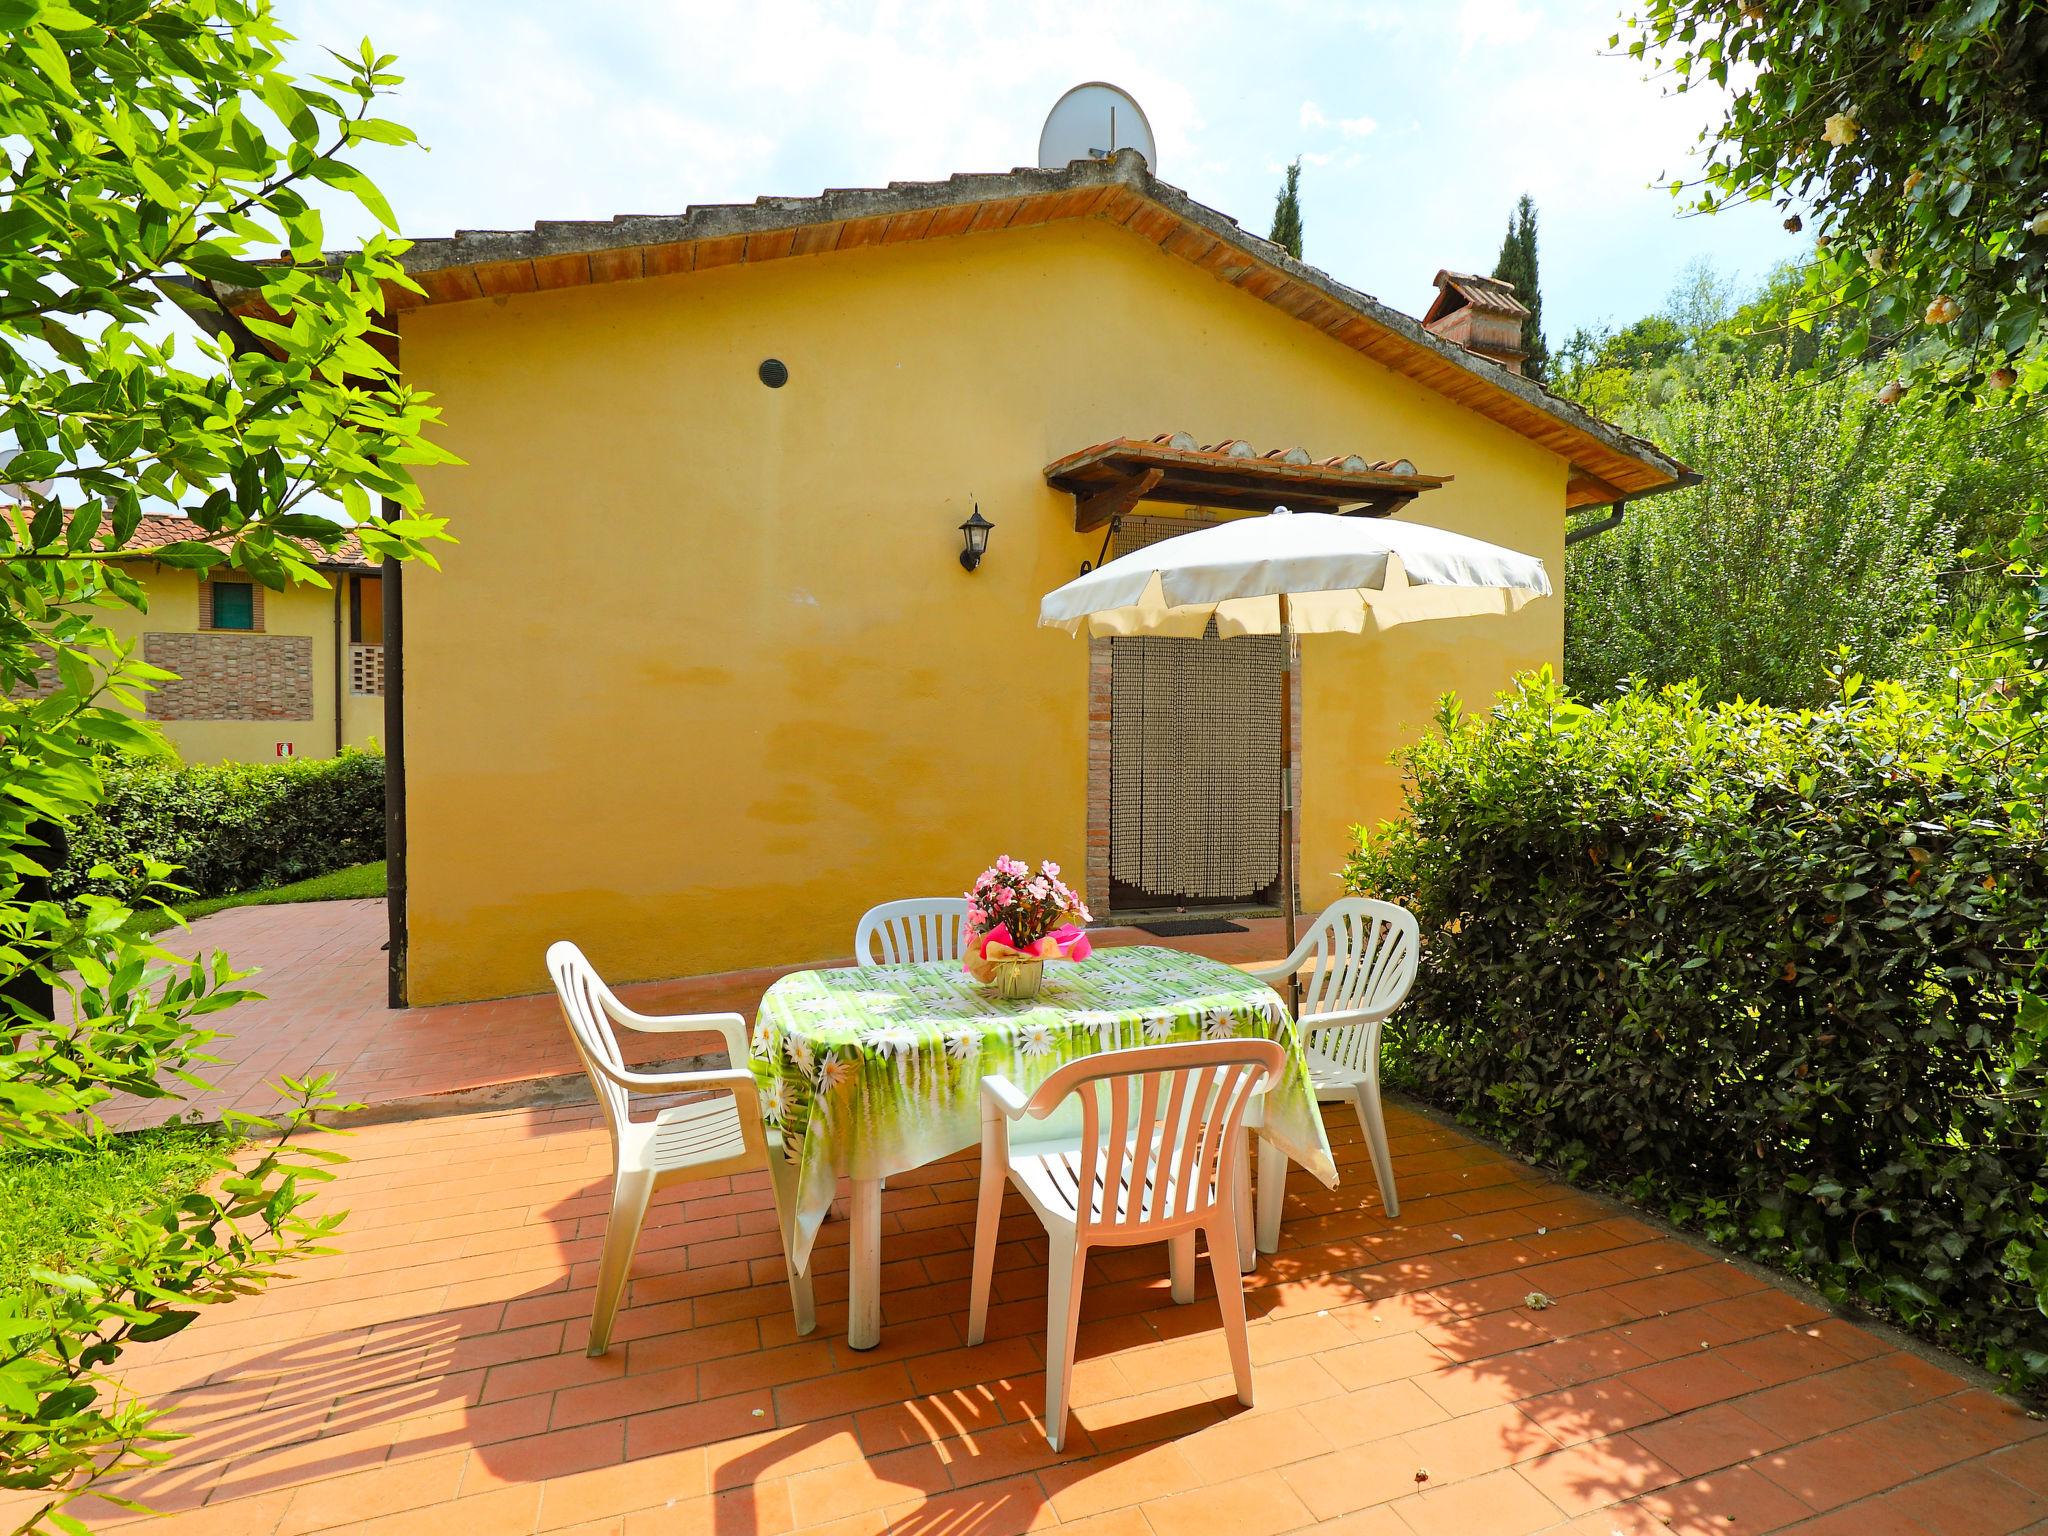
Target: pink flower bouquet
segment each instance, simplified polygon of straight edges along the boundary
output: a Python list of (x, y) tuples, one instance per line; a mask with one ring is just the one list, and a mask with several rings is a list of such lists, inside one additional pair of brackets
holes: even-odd
[(969, 934), (962, 968), (984, 983), (995, 979), (999, 962), (1038, 962), (1047, 959), (1082, 960), (1091, 953), (1091, 945), (1083, 926), (1093, 919), (1084, 902), (1060, 878), (1059, 865), (1045, 861), (1035, 873), (1028, 864), (1003, 856), (979, 876), (967, 896)]

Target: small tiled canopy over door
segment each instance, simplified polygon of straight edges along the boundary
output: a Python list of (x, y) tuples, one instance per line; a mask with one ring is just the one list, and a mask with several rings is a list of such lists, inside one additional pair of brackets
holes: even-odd
[[(1143, 637), (1111, 640), (1111, 690), (1109, 839), (1112, 906), (1120, 910), (1243, 903), (1272, 899), (1279, 874), (1279, 722), (1281, 643), (1277, 637), (1217, 638), (1213, 622), (1203, 639)], [(1206, 524), (1186, 519), (1127, 517), (1119, 524), (1115, 551), (1119, 555)]]

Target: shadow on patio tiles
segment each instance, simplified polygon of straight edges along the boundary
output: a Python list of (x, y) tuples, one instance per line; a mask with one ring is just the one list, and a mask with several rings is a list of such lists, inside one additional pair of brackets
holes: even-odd
[(591, 1362), (581, 1352), (608, 1196), (604, 1134), (587, 1111), (503, 1113), (366, 1130), (338, 1196), (356, 1209), (341, 1255), (199, 1324), (139, 1364), (139, 1386), (178, 1401), (176, 1425), (194, 1432), (177, 1461), (122, 1490), (179, 1511), (166, 1530), (427, 1529), (454, 1520), (482, 1529), (997, 1532), (1101, 1518), (1104, 1530), (1270, 1532), (1346, 1519), (1381, 1533), (1524, 1531), (1764, 1531), (1832, 1517), (1887, 1531), (1957, 1478), (1977, 1490), (1962, 1507), (1994, 1518), (1952, 1530), (2011, 1531), (2048, 1515), (2039, 1426), (1947, 1373), (1412, 1113), (1391, 1114), (1405, 1213), (1382, 1217), (1354, 1122), (1330, 1118), (1344, 1182), (1334, 1193), (1295, 1173), (1282, 1245), (1248, 1280), (1258, 1408), (1236, 1404), (1210, 1287), (1184, 1308), (1170, 1304), (1158, 1251), (1107, 1252), (1090, 1269), (1069, 1450), (1056, 1456), (1043, 1438), (1044, 1240), (1012, 1197), (986, 1344), (962, 1346), (974, 1173), (971, 1153), (891, 1181), (885, 1204), (885, 1333), (875, 1352), (845, 1349), (845, 1225), (827, 1223), (817, 1254), (818, 1333), (795, 1337), (764, 1180), (666, 1192), (651, 1215), (612, 1355)]

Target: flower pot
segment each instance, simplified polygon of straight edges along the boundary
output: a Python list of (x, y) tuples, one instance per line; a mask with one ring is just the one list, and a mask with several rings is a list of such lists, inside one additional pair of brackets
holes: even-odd
[(1040, 958), (1027, 959), (999, 959), (994, 961), (994, 986), (997, 997), (1008, 1000), (1024, 1000), (1036, 997), (1042, 984), (1044, 961)]

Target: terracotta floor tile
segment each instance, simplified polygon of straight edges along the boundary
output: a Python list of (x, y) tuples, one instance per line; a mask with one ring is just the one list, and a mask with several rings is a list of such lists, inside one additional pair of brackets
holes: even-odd
[(1270, 1536), (1311, 1523), (1312, 1514), (1276, 1472), (1267, 1471), (1147, 1502), (1140, 1508), (1159, 1536)]
[(952, 1487), (945, 1462), (936, 1448), (915, 1447), (857, 1459), (797, 1474), (787, 1480), (792, 1516), (798, 1525), (816, 1524), (932, 1495)]
[(712, 1491), (705, 1450), (699, 1448), (551, 1478), (542, 1485), (536, 1530), (550, 1532), (668, 1502), (705, 1497)]
[(1409, 1432), (1401, 1438), (1421, 1467), (1426, 1467), (1437, 1482), (1476, 1475), (1554, 1450), (1557, 1442), (1517, 1407), (1503, 1406), (1468, 1414)]
[(1627, 1373), (1620, 1378), (1623, 1384), (1651, 1399), (1669, 1412), (1678, 1413), (1755, 1391), (1762, 1383), (1728, 1359), (1724, 1348), (1654, 1364)]
[(1741, 1411), (1740, 1402), (1717, 1404), (1644, 1425), (1632, 1432), (1635, 1439), (1689, 1478), (1739, 1463), (1746, 1462), (1782, 1448), (1787, 1437), (1765, 1427)]
[(1534, 1397), (1516, 1406), (1558, 1444), (1569, 1444), (1603, 1435), (1626, 1432), (1669, 1416), (1662, 1406), (1617, 1378), (1564, 1389)]
[(1747, 1467), (1736, 1467), (1644, 1494), (1634, 1502), (1658, 1518), (1671, 1530), (1687, 1536), (1704, 1536), (1711, 1532), (1726, 1536), (1743, 1536), (1778, 1529), (1812, 1514), (1811, 1507), (1770, 1480)]
[[(431, 1513), (432, 1520), (466, 1536), (524, 1536), (534, 1530), (543, 1490), (538, 1484), (498, 1487), (477, 1496), (460, 1498), (451, 1504), (435, 1507)], [(351, 1525), (350, 1530), (360, 1536), (408, 1536), (420, 1530), (423, 1511), (409, 1509)]]
[(1682, 1480), (1683, 1473), (1656, 1455), (1635, 1436), (1619, 1435), (1589, 1440), (1518, 1464), (1520, 1474), (1570, 1516), (1613, 1505), (1638, 1494)]
[(1318, 1431), (1336, 1448), (1379, 1440), (1446, 1420), (1450, 1416), (1411, 1379), (1335, 1396), (1316, 1405), (1313, 1420)]
[(1314, 1528), (1318, 1536), (1413, 1536), (1413, 1531), (1391, 1505), (1379, 1505), (1360, 1510), (1333, 1520), (1321, 1521)]
[(1280, 1476), (1319, 1521), (1373, 1505), (1390, 1503), (1414, 1492), (1418, 1485), (1418, 1473), (1424, 1470), (1414, 1450), (1399, 1438), (1346, 1448), (1280, 1468)]
[(622, 1536), (766, 1536), (784, 1536), (795, 1528), (790, 1508), (788, 1479), (781, 1479), (646, 1509), (627, 1515), (620, 1528)]
[[(1110, 1452), (1180, 1437), (1221, 1421), (1227, 1412), (1243, 1412), (1233, 1397), (1225, 1401), (1219, 1393), (1212, 1393), (1203, 1382), (1075, 1407), (1073, 1419), (1100, 1451)], [(1043, 1404), (1042, 1378), (1034, 1382), (1028, 1403), (1032, 1423), (1039, 1423)]]
[(1536, 1350), (1520, 1350), (1466, 1364), (1456, 1365), (1408, 1379), (1448, 1413), (1455, 1416), (1482, 1408), (1506, 1405), (1549, 1392), (1559, 1385), (1535, 1360)]
[(862, 1369), (844, 1370), (778, 1387), (775, 1392), (776, 1406), (783, 1422), (832, 1417), (916, 1396), (908, 1373), (902, 1362)]
[(1402, 1333), (1383, 1340), (1367, 1341), (1336, 1349), (1318, 1357), (1322, 1366), (1345, 1390), (1356, 1390), (1437, 1370), (1448, 1363), (1445, 1355), (1418, 1333)]
[(881, 1513), (890, 1532), (933, 1532), (953, 1536), (1014, 1536), (1059, 1525), (1065, 1531), (1073, 1528), (1061, 1525), (1036, 1479), (1027, 1476), (980, 1484), (965, 1489), (892, 1505)]
[(1919, 1479), (1882, 1501), (1867, 1501), (1840, 1511), (1847, 1518), (1861, 1517), (1867, 1522), (1887, 1516), (1903, 1521), (1901, 1528), (1927, 1532), (1931, 1536), (2007, 1536), (2048, 1517), (2048, 1497), (1993, 1473), (1981, 1463), (1971, 1463)]
[(308, 1484), (300, 1487), (276, 1526), (280, 1536), (326, 1530), (383, 1515), (452, 1500), (458, 1490), (468, 1452), (455, 1453), (382, 1467)]
[(999, 1426), (957, 1439), (943, 1441), (938, 1447), (952, 1485), (959, 1488), (1021, 1476), (1063, 1460), (1083, 1459), (1098, 1449), (1083, 1427), (1070, 1423), (1064, 1449), (1053, 1451), (1042, 1424), (1036, 1420)]
[(1127, 1508), (1073, 1521), (1061, 1521), (1057, 1527), (1062, 1536), (1154, 1536), (1150, 1523), (1138, 1508)]
[(1824, 1511), (1910, 1480), (1915, 1475), (1912, 1465), (1896, 1453), (1896, 1443), (1880, 1431), (1881, 1421), (1872, 1421), (1762, 1456), (1755, 1464), (1757, 1470), (1813, 1508)]
[(1808, 1332), (1782, 1329), (1722, 1347), (1716, 1352), (1719, 1358), (1767, 1386), (1810, 1376), (1851, 1362), (1851, 1357)]
[(1320, 1427), (1318, 1410), (1291, 1406), (1269, 1413), (1240, 1413), (1176, 1438), (1185, 1456), (1211, 1481), (1226, 1481), (1308, 1459), (1331, 1448), (1332, 1443)]
[(1987, 1465), (2002, 1475), (2037, 1493), (2048, 1495), (2048, 1438), (2037, 1438), (1991, 1455)]
[(137, 1528), (165, 1532), (172, 1536), (270, 1536), (291, 1499), (290, 1492), (273, 1492), (168, 1515)]
[(1138, 1504), (1203, 1485), (1198, 1473), (1173, 1445), (1157, 1445), (1048, 1468), (1039, 1475), (1062, 1522)]
[(1562, 1522), (1563, 1514), (1554, 1503), (1512, 1470), (1501, 1470), (1470, 1480), (1426, 1490), (1391, 1507), (1418, 1536), (1523, 1536), (1548, 1529)]
[[(1257, 1406), (1239, 1406), (1208, 1281), (1189, 1307), (1171, 1305), (1157, 1253), (1110, 1254), (1092, 1268), (1067, 1451), (1054, 1454), (1043, 1435), (1044, 1236), (1012, 1200), (988, 1345), (961, 1345), (977, 1166), (972, 1151), (893, 1180), (884, 1205), (886, 1328), (875, 1352), (845, 1349), (848, 1231), (843, 1212), (823, 1229), (814, 1264), (821, 1328), (795, 1335), (764, 1174), (665, 1190), (652, 1211), (610, 1356), (581, 1355), (608, 1203), (606, 1132), (591, 1106), (504, 1110), (364, 1126), (315, 1208), (349, 1209), (339, 1252), (128, 1357), (135, 1389), (170, 1403), (189, 1434), (168, 1466), (128, 1485), (178, 1511), (160, 1527), (175, 1536), (306, 1536), (318, 1530), (639, 1533), (963, 1536), (1058, 1528), (1074, 1536), (1251, 1535), (1297, 1528), (1364, 1536), (1569, 1530), (1579, 1536), (1740, 1535), (1806, 1523), (1807, 1536), (2001, 1536), (2048, 1523), (2048, 1426), (1876, 1336), (1390, 1101), (1388, 1125), (1408, 1207), (1398, 1222), (1384, 1218), (1356, 1123), (1329, 1118), (1341, 1188), (1292, 1181), (1282, 1247), (1247, 1280)], [(568, 1070), (567, 1040), (545, 998), (394, 1016), (379, 1009), (380, 975), (338, 1021), (342, 968), (286, 955), (266, 969), (289, 1006), (240, 1017), (249, 1035), (232, 1091), (320, 1056), (391, 1094), (481, 1076)], [(758, 977), (634, 989), (654, 1007), (727, 989), (722, 1006), (750, 1007)]]

